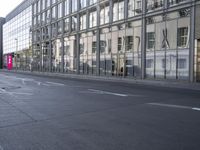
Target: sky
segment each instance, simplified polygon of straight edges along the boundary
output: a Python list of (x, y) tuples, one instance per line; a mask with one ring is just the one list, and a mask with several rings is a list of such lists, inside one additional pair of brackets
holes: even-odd
[(0, 4), (1, 2), (0, 7), (0, 17), (4, 17), (18, 5), (24, 0), (1, 0)]

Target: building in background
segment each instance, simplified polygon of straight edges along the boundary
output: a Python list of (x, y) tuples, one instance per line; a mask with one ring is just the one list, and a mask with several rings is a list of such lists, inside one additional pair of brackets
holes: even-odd
[(15, 69), (30, 70), (30, 65), (32, 57), (31, 42), (31, 35), (32, 15), (32, 8), (31, 3), (32, 5), (33, 0), (25, 0), (11, 12), (6, 16), (6, 22), (3, 27), (3, 47), (4, 63), (4, 67), (8, 66), (7, 65), (7, 57), (11, 55), (13, 56), (13, 66)]
[(3, 25), (5, 22), (5, 18), (0, 17), (0, 69), (4, 68), (3, 67)]
[[(32, 35), (32, 54), (27, 56), (32, 56), (31, 61), (26, 61), (26, 67), (21, 63), (16, 65), (17, 68), (30, 69), (34, 71), (67, 73), (88, 75), (142, 79), (155, 79), (178, 80), (195, 82), (200, 80), (200, 39), (199, 35), (200, 29), (199, 12), (200, 0), (34, 0), (32, 3), (32, 19), (32, 25), (30, 34)], [(16, 35), (12, 37), (8, 33), (7, 23), (5, 26), (4, 38), (6, 45), (11, 47), (4, 46), (5, 55), (10, 49), (24, 52), (28, 48), (19, 47), (17, 43), (24, 41)], [(21, 55), (17, 56), (15, 61), (22, 60)]]

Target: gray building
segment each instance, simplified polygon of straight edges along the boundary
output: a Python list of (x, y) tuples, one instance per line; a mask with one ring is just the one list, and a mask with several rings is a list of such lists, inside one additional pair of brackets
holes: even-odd
[(5, 22), (5, 18), (0, 17), (0, 69), (2, 69), (3, 65), (3, 25)]
[(200, 0), (34, 0), (32, 3), (32, 26), (30, 32), (32, 36), (32, 51), (30, 60), (26, 63), (28, 67), (24, 67), (23, 63), (19, 63), (16, 67), (20, 69), (30, 69), (34, 71), (54, 72), (100, 76), (117, 77), (121, 77), (133, 79), (152, 79), (177, 80), (195, 82), (200, 80), (200, 23), (199, 19), (200, 7)]

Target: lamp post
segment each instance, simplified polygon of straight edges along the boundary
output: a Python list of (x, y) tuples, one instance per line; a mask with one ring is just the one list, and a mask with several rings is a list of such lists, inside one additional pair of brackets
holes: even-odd
[(17, 57), (16, 59), (18, 48), (18, 40), (19, 39), (15, 38), (16, 44), (16, 54), (14, 55), (15, 59), (15, 69), (17, 69)]

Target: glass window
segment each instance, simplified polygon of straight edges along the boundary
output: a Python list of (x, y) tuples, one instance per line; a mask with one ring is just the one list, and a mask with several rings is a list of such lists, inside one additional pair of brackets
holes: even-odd
[(42, 20), (41, 21), (42, 25), (44, 25), (46, 20), (45, 16), (46, 18), (46, 15), (44, 11), (42, 14)]
[(64, 31), (65, 33), (69, 32), (69, 28), (70, 26), (69, 22), (69, 18), (66, 18), (64, 22)]
[[(146, 50), (146, 75), (147, 77), (167, 79), (188, 79), (189, 75), (189, 39), (190, 35), (189, 31), (190, 19), (189, 14), (190, 16), (190, 12), (187, 8), (186, 10), (176, 11), (159, 16), (155, 16), (147, 19), (147, 30), (146, 37), (147, 41)], [(150, 60), (153, 60), (152, 65), (150, 65)]]
[(126, 41), (126, 51), (132, 51), (133, 47), (133, 36), (126, 36), (125, 43)]
[(45, 8), (45, 3), (46, 1), (45, 0), (41, 0), (42, 6), (42, 10), (46, 9)]
[(109, 23), (109, 19), (110, 15), (109, 10), (109, 3), (105, 3), (107, 4), (103, 4), (103, 6), (101, 6), (100, 15), (100, 25), (104, 25), (103, 24)]
[(128, 3), (128, 16), (131, 17), (142, 13), (142, 1), (140, 0), (129, 0)]
[(56, 0), (52, 0), (52, 4), (56, 3)]
[(147, 11), (149, 11), (161, 8), (163, 7), (164, 2), (163, 1), (165, 0), (147, 0)]
[(86, 14), (84, 14), (80, 16), (80, 30), (82, 30), (86, 29), (87, 18)]
[(185, 69), (187, 66), (187, 60), (185, 59), (178, 59), (178, 69)]
[(62, 5), (63, 7), (62, 3), (59, 3), (58, 6), (58, 18), (61, 18), (62, 16)]
[(124, 19), (124, 1), (122, 0), (115, 0), (113, 3), (113, 21), (117, 21), (123, 19)]
[(57, 34), (57, 27), (55, 22), (53, 25), (52, 23), (52, 37), (55, 38)]
[(78, 11), (77, 10), (77, 0), (73, 0), (71, 1), (72, 3), (72, 12)]
[(50, 10), (47, 10), (46, 13), (46, 19), (48, 20), (46, 20), (48, 24), (50, 21)]
[(155, 32), (148, 32), (147, 35), (147, 48), (150, 49), (154, 49), (155, 45)]
[(37, 5), (38, 4), (34, 3), (33, 7), (34, 11), (33, 9), (34, 12), (34, 16), (37, 12)]
[(97, 45), (96, 47), (97, 43), (98, 42), (94, 41), (92, 43), (92, 53), (96, 53), (97, 47)]
[(69, 13), (69, 0), (65, 0), (65, 15), (68, 15)]
[(173, 5), (178, 4), (184, 2), (189, 1), (191, 0), (169, 0), (168, 4), (169, 2), (169, 5)]
[(52, 20), (56, 20), (56, 7), (55, 5), (52, 9)]
[(90, 3), (88, 4), (92, 5), (98, 2), (96, 1), (98, 0), (89, 0)]
[(83, 8), (87, 6), (87, 0), (80, 0), (80, 8)]
[(60, 72), (61, 70), (61, 65), (62, 67), (61, 62), (62, 47), (61, 41), (62, 40), (58, 39), (54, 41), (52, 41), (52, 71), (55, 72)]
[(37, 2), (38, 10), (38, 14), (40, 12), (41, 8), (41, 1), (40, 0)]
[(50, 1), (52, 0), (46, 0), (46, 6), (49, 7), (50, 5)]
[(97, 26), (97, 12), (96, 11), (90, 12), (89, 16), (90, 22), (89, 28), (90, 27), (91, 28)]
[(154, 63), (153, 59), (147, 59), (146, 62), (146, 68), (153, 68), (154, 64)]
[(64, 72), (71, 73), (75, 73), (76, 69), (76, 65), (77, 53), (76, 46), (75, 37), (73, 36), (69, 37), (66, 37), (64, 40)]
[(60, 21), (58, 23), (58, 34), (62, 34), (62, 23), (64, 22)]
[(188, 27), (180, 27), (182, 28), (178, 28), (178, 39), (177, 37), (178, 41), (178, 47), (187, 47), (188, 41)]
[(77, 31), (77, 16), (75, 15), (76, 16), (72, 16), (72, 20), (71, 27), (72, 31)]

